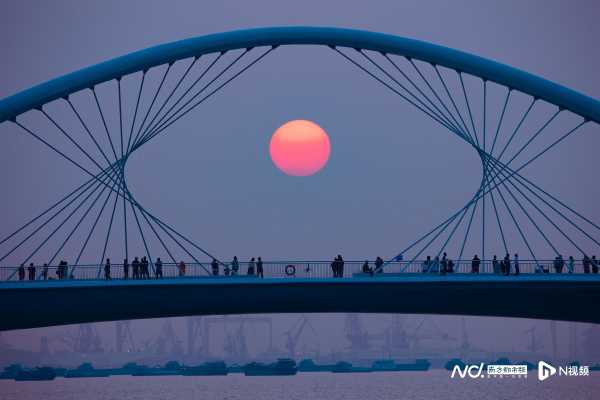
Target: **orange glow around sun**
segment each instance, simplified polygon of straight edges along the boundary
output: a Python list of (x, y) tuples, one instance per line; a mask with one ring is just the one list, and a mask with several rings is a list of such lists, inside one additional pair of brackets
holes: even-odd
[(328, 160), (330, 155), (330, 143), (328, 135), (320, 126), (313, 122), (306, 120), (292, 120), (279, 127), (274, 133), (270, 142), (270, 155), (273, 162), (277, 167), (287, 175), (296, 176), (309, 176), (314, 174), (324, 167)]

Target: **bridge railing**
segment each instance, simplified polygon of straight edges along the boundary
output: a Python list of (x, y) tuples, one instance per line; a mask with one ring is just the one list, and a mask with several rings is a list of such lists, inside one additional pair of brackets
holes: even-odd
[[(32, 279), (31, 271), (26, 265), (19, 275), (18, 267), (0, 267), (0, 281), (61, 280), (69, 279), (82, 280), (106, 279), (105, 266), (96, 264), (86, 264), (82, 265), (69, 265), (65, 267), (55, 266), (35, 266)], [(217, 276), (213, 275), (210, 262), (201, 263), (185, 263), (185, 268), (181, 268), (179, 264), (171, 263), (163, 263), (162, 270), (162, 278), (192, 277), (231, 278), (245, 276), (256, 276), (258, 272), (256, 262), (251, 269), (251, 262), (239, 262), (239, 268), (236, 274), (232, 269), (231, 263), (220, 263)], [(334, 276), (330, 261), (264, 261), (263, 266), (263, 278), (330, 278)], [(439, 274), (444, 273), (436, 263), (428, 267), (423, 259), (411, 263), (407, 261), (390, 262), (385, 265), (383, 273), (387, 275), (408, 274)], [(157, 278), (155, 264), (149, 264), (147, 274), (143, 274), (140, 268), (136, 277), (131, 265), (125, 270), (122, 264), (112, 264), (110, 270), (111, 279), (132, 279)], [(524, 274), (539, 273), (543, 270), (548, 273), (556, 273), (553, 264), (554, 260), (519, 260), (519, 273)], [(363, 261), (345, 261), (342, 276), (346, 278), (363, 275)], [(454, 261), (453, 274), (472, 273), (472, 260), (467, 260)], [(494, 271), (494, 263), (490, 260), (481, 261), (478, 273), (485, 274), (501, 274), (499, 270)], [(584, 269), (581, 261), (575, 261), (573, 273), (583, 273)], [(511, 274), (516, 273), (514, 262), (511, 262)], [(567, 261), (561, 273), (568, 273)], [(370, 269), (375, 267), (370, 261)]]

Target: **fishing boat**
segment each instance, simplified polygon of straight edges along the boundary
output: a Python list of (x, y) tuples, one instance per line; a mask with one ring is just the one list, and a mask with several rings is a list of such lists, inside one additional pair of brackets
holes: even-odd
[(266, 364), (254, 362), (248, 364), (244, 366), (243, 371), (246, 376), (283, 376), (296, 375), (298, 370), (296, 364), (294, 360), (287, 358), (282, 359), (278, 359), (278, 361), (274, 363)]

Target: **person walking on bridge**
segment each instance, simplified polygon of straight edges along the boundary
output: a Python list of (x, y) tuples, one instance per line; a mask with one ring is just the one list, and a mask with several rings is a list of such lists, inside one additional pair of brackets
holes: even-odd
[(163, 279), (163, 264), (160, 257), (158, 257), (155, 264), (155, 279)]
[(384, 262), (382, 258), (378, 256), (375, 261), (375, 268), (373, 272), (378, 273), (383, 273), (383, 268)]
[(104, 271), (105, 279), (107, 280), (111, 280), (111, 265), (109, 257), (108, 259), (107, 257), (106, 262), (104, 267)]
[(42, 272), (43, 280), (48, 280), (48, 264), (44, 262)]
[(213, 276), (218, 276), (219, 274), (219, 265), (216, 259), (214, 257), (211, 263), (212, 273)]
[(599, 267), (598, 260), (597, 260), (595, 255), (593, 255), (591, 259), (591, 261), (592, 273), (597, 274), (599, 271)]
[(520, 270), (518, 254), (516, 252), (514, 256), (514, 262), (513, 260), (515, 272), (514, 275), (517, 276), (520, 274)]
[(492, 265), (493, 273), (496, 274), (500, 274), (500, 268), (498, 260), (496, 255), (493, 256)]
[(143, 256), (142, 259), (141, 264), (141, 268), (142, 278), (145, 279), (150, 279), (149, 266), (149, 262), (146, 256)]
[(263, 262), (261, 258), (262, 257), (258, 257), (257, 264), (256, 263), (257, 270), (257, 274), (260, 278), (264, 278), (264, 275)]
[(178, 264), (178, 268), (179, 276), (181, 277), (185, 276), (186, 270), (186, 266), (183, 260)]

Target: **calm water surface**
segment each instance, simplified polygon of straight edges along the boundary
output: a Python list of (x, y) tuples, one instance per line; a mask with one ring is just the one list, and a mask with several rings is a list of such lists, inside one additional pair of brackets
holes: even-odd
[(447, 371), (435, 370), (426, 372), (343, 374), (319, 373), (304, 373), (289, 377), (248, 377), (238, 374), (221, 377), (189, 377), (177, 376), (155, 377), (139, 377), (119, 376), (107, 378), (58, 379), (50, 382), (19, 382), (4, 380), (0, 381), (0, 399), (5, 400), (21, 399), (74, 400), (88, 399), (93, 400), (131, 400), (232, 399), (296, 400), (319, 399), (331, 400), (344, 399), (405, 399), (409, 400), (424, 399), (540, 399), (549, 400), (600, 399), (600, 373), (593, 373), (588, 377), (554, 377), (540, 383), (532, 372), (527, 379), (509, 378), (489, 378), (474, 380), (450, 379)]

